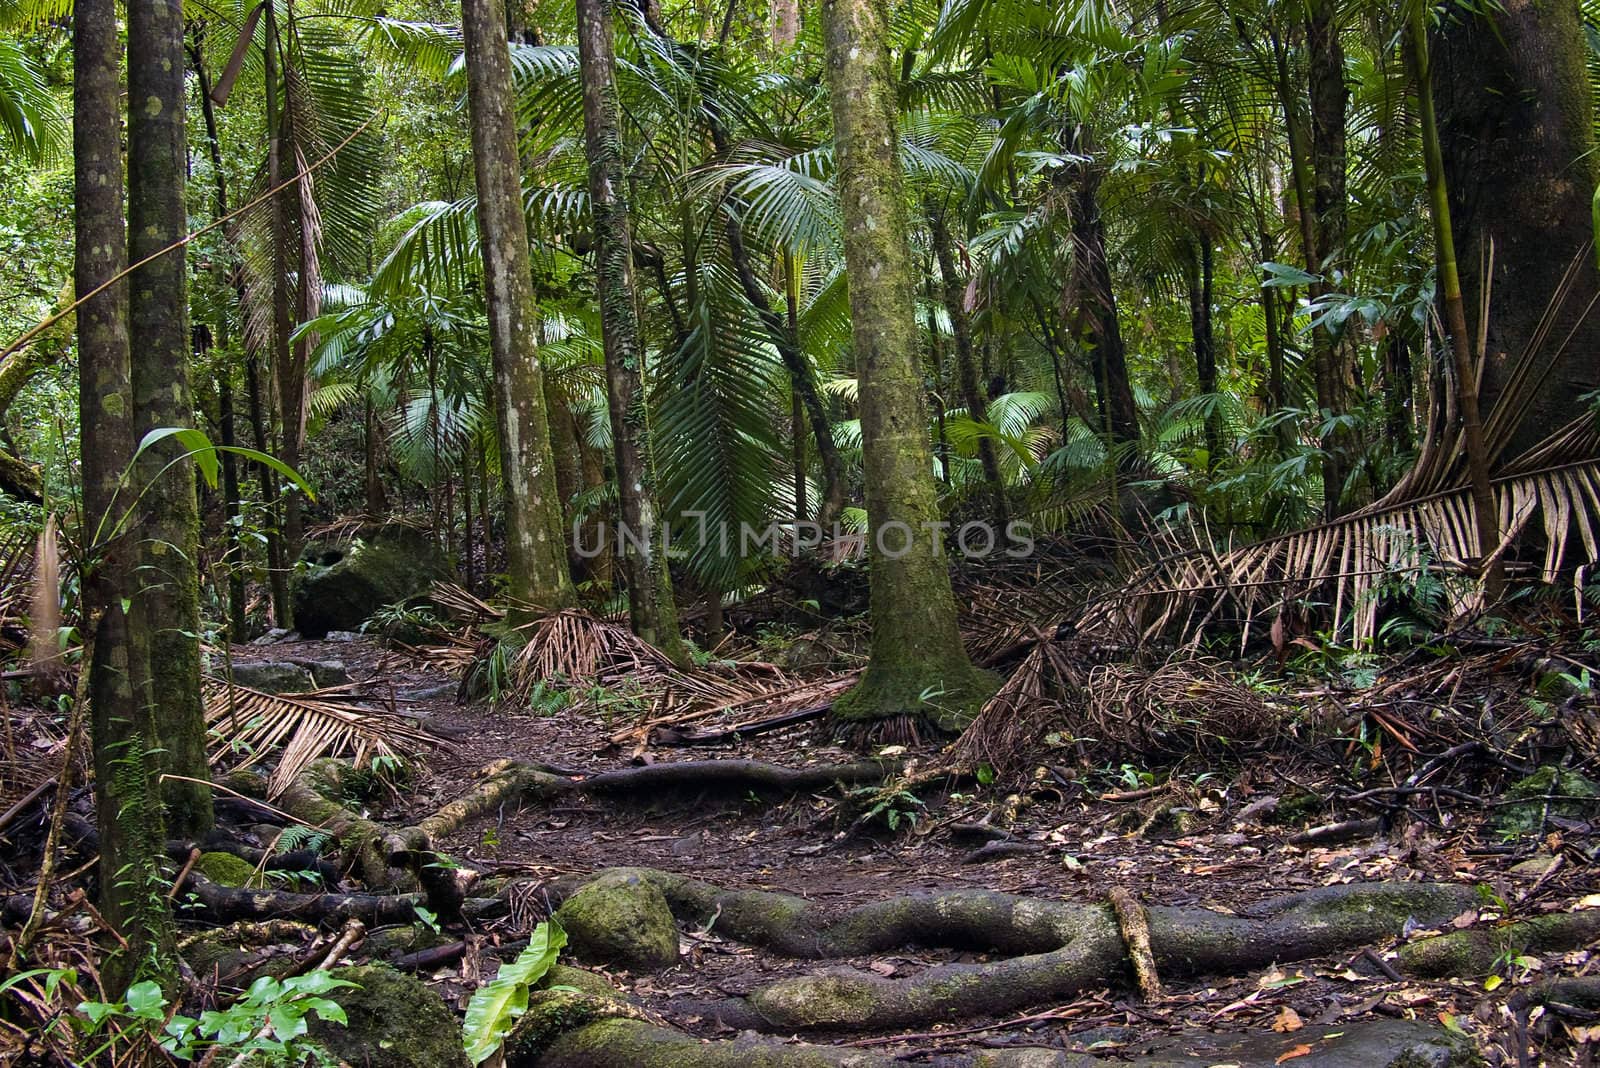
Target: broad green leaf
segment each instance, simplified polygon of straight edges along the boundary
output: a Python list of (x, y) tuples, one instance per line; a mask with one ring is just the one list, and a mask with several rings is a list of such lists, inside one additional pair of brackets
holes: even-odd
[(553, 920), (537, 925), (527, 946), (515, 961), (502, 967), (494, 980), (474, 992), (468, 1006), (463, 1026), (465, 1050), (473, 1065), (480, 1065), (496, 1053), (518, 1018), (526, 1011), (530, 987), (547, 973), (567, 940), (565, 931)]

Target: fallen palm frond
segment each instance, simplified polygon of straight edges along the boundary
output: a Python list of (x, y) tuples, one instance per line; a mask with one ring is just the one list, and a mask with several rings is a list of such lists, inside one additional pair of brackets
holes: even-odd
[(1204, 658), (1172, 661), (1152, 671), (1129, 664), (1105, 664), (1091, 669), (1080, 702), (1067, 705), (1067, 715), (1059, 721), (1062, 733), (1146, 758), (1214, 755), (1274, 742), (1289, 729), (1283, 716), (1256, 691), (1233, 680), (1220, 662)]
[[(1144, 639), (1175, 626), (1180, 634), (1198, 637), (1208, 623), (1228, 611), (1241, 623), (1245, 642), (1259, 619), (1275, 620), (1297, 602), (1329, 597), (1334, 611), (1335, 633), (1361, 643), (1376, 636), (1381, 602), (1388, 596), (1431, 599), (1457, 619), (1481, 608), (1482, 588), (1476, 578), (1478, 531), (1468, 486), (1460, 486), (1413, 498), (1387, 499), (1336, 521), (1238, 547), (1210, 550), (1204, 546), (1168, 555), (1143, 569), (1113, 598), (1102, 599), (1087, 611), (1081, 625), (1090, 629), (1132, 625)], [(1569, 425), (1504, 470), (1493, 482), (1499, 517), (1499, 541), (1490, 550), (1501, 557), (1537, 528), (1543, 537), (1543, 561), (1523, 565), (1549, 585), (1569, 573), (1580, 595), (1585, 575), (1600, 558), (1600, 450), (1594, 420), (1587, 416)]]
[(1066, 644), (1052, 640), (1050, 633), (1035, 629), (1033, 646), (1005, 683), (953, 745), (947, 757), (952, 766), (972, 768), (986, 763), (1003, 775), (1021, 770), (1021, 764), (1032, 758), (1034, 746), (1047, 724), (1063, 716), (1067, 703), (1077, 699), (1087, 676)]
[(9, 653), (22, 649), (29, 639), (27, 616), (33, 588), (33, 558), (34, 540), (22, 531), (0, 543), (0, 652)]
[(323, 756), (348, 756), (359, 766), (373, 756), (411, 754), (449, 745), (420, 729), (413, 721), (399, 715), (393, 707), (376, 708), (352, 686), (290, 696), (271, 694), (209, 678), (204, 687), (207, 726), (212, 737), (212, 763), (241, 765), (259, 760), (263, 755), (282, 748), (278, 764), (268, 781), (268, 800), (275, 799), (314, 761)]
[(450, 582), (439, 581), (433, 584), (428, 598), (455, 622), (470, 625), (494, 622), (504, 619), (505, 612), (478, 597), (460, 585)]

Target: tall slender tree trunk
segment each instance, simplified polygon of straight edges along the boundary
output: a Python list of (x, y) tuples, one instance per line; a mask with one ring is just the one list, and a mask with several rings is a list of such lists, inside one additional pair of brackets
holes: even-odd
[[(1218, 375), (1212, 313), (1213, 300), (1214, 254), (1209, 236), (1200, 232), (1194, 240), (1194, 255), (1189, 278), (1189, 297), (1192, 343), (1199, 389), (1202, 394), (1215, 397), (1218, 387)], [(1208, 454), (1207, 467), (1214, 467), (1221, 458), (1221, 433), (1219, 413), (1214, 402), (1205, 415), (1204, 432)]]
[[(288, 398), (294, 374), (290, 336), (292, 329), (290, 275), (288, 252), (289, 229), (286, 190), (272, 196), (272, 318), (270, 372), (278, 382), (276, 409), (282, 431), (279, 458), (293, 468), (298, 462), (298, 435), (290, 430)], [(259, 471), (277, 547), (276, 562), (270, 562), (272, 544), (268, 541), (275, 623), (280, 627), (293, 628), (292, 602), (288, 590), (288, 572), (299, 551), (298, 506), (292, 495), (278, 494), (274, 477), (264, 465)], [(264, 7), (265, 120), (268, 149), (268, 188), (277, 188), (283, 179), (283, 117), (279, 97), (279, 39), (275, 2)]]
[(640, 336), (633, 270), (632, 240), (619, 124), (612, 22), (607, 0), (576, 0), (590, 202), (596, 233), (596, 254), (608, 398), (622, 528), (621, 561), (627, 587), (631, 627), (636, 635), (660, 649), (676, 663), (689, 662), (680, 634), (665, 548), (665, 526), (657, 516), (643, 376), (643, 347)]
[(1136, 445), (1139, 440), (1138, 417), (1127, 366), (1125, 344), (1121, 332), (1105, 239), (1105, 227), (1098, 200), (1099, 175), (1086, 166), (1077, 176), (1072, 188), (1075, 267), (1079, 277), (1074, 287), (1082, 304), (1076, 311), (1085, 328), (1079, 334), (1092, 352), (1091, 361), (1104, 431), (1115, 445)]
[[(224, 559), (228, 582), (229, 642), (243, 642), (247, 636), (245, 561), (240, 538), (243, 499), (239, 475), (238, 455), (232, 450), (238, 447), (237, 419), (234, 398), (234, 383), (228, 367), (219, 368), (215, 383), (218, 394), (218, 418), (221, 443), (225, 450), (222, 457), (222, 478), (225, 512), (225, 535), (226, 549)], [(229, 337), (227, 311), (218, 314), (217, 346), (226, 352)], [(212, 336), (202, 327), (195, 331), (204, 341)]]
[(463, 36), (467, 64), (468, 104), (479, 204), (478, 215), (495, 382), (495, 402), (506, 510), (507, 567), (510, 593), (519, 616), (531, 606), (548, 611), (569, 606), (575, 598), (566, 559), (561, 503), (556, 490), (543, 383), (536, 338), (537, 311), (531, 282), (529, 248), (522, 198), (515, 109), (503, 7), (499, 0), (463, 0)]
[(1426, 175), (1434, 227), (1439, 294), (1454, 370), (1462, 439), (1467, 455), (1470, 491), (1476, 519), (1478, 564), (1485, 584), (1485, 593), (1492, 599), (1498, 598), (1504, 587), (1504, 567), (1499, 555), (1491, 555), (1499, 543), (1499, 522), (1479, 406), (1479, 393), (1456, 256), (1448, 189), (1444, 168), (1434, 103), (1425, 10), (1419, 6), (1412, 11), (1408, 44), (1416, 85)]
[(1488, 318), (1475, 335), (1486, 339), (1482, 388), (1486, 418), (1496, 415), (1494, 406), (1509, 383), (1512, 367), (1536, 335), (1539, 323), (1574, 257), (1584, 256), (1575, 285), (1557, 310), (1533, 368), (1544, 380), (1501, 456), (1490, 455), (1490, 465), (1526, 451), (1577, 414), (1575, 399), (1600, 387), (1600, 314), (1586, 310), (1600, 286), (1594, 255), (1584, 250), (1594, 233), (1590, 203), (1600, 180), (1600, 154), (1596, 153), (1586, 31), (1575, 0), (1503, 0), (1481, 17), (1459, 9), (1436, 40), (1435, 61), (1442, 162), (1460, 261), (1464, 304), (1474, 319), (1483, 301), (1482, 270), (1492, 241), (1493, 276)]
[[(956, 359), (956, 368), (963, 403), (973, 421), (986, 422), (988, 402), (981, 383), (973, 347), (970, 320), (965, 307), (965, 289), (956, 266), (951, 236), (943, 207), (930, 202), (924, 206), (930, 225), (933, 246), (942, 278), (942, 300), (951, 323)], [(994, 440), (986, 435), (978, 440), (979, 457), (991, 498), (991, 514), (1001, 529), (1007, 524), (1007, 502)]]
[(135, 495), (119, 483), (134, 451), (133, 401), (127, 321), (127, 283), (117, 283), (95, 294), (126, 266), (117, 12), (113, 0), (78, 0), (73, 15), (74, 78), (73, 93), (75, 291), (86, 298), (77, 310), (84, 564), (84, 613), (89, 675), (87, 685), (98, 831), (101, 910), (130, 946), (117, 971), (124, 982), (155, 953), (170, 951), (173, 934), (163, 895), (154, 891), (165, 838), (160, 797), (156, 723), (147, 699), (148, 651), (144, 632), (123, 609), (136, 590), (137, 547), (133, 537), (118, 528)]
[(994, 679), (973, 667), (963, 647), (942, 543), (915, 323), (915, 290), (909, 247), (908, 217), (898, 150), (897, 97), (887, 36), (888, 10), (873, 0), (824, 0), (822, 7), (827, 75), (831, 97), (859, 391), (869, 529), (871, 656), (861, 681), (834, 704), (834, 715), (842, 720), (872, 721), (905, 716), (924, 719), (945, 730), (960, 730), (994, 690)]
[[(138, 623), (148, 631), (152, 699), (158, 712), (158, 739), (163, 769), (185, 779), (169, 779), (164, 786), (170, 832), (197, 839), (213, 825), (205, 721), (200, 694), (199, 523), (194, 466), (176, 440), (170, 439), (143, 454), (137, 474), (143, 490), (139, 530), (140, 590), (135, 609)], [(187, 234), (186, 179), (184, 24), (180, 0), (134, 0), (127, 6), (129, 63), (128, 176), (129, 256), (136, 263), (177, 243)], [(188, 373), (191, 339), (188, 326), (187, 259), (181, 246), (145, 264), (130, 276), (129, 326), (135, 433), (140, 439), (158, 427), (193, 427), (193, 405)]]
[[(1310, 101), (1312, 196), (1315, 220), (1310, 258), (1312, 272), (1322, 276), (1321, 291), (1333, 289), (1344, 265), (1347, 222), (1346, 169), (1346, 113), (1349, 94), (1345, 84), (1344, 59), (1335, 0), (1310, 0), (1308, 8), (1307, 47), (1310, 75)], [(1351, 406), (1353, 381), (1353, 353), (1349, 340), (1322, 324), (1313, 328), (1313, 367), (1319, 408), (1333, 417), (1346, 414)], [(1323, 444), (1324, 515), (1330, 520), (1340, 515), (1342, 490), (1353, 465), (1353, 443), (1350, 431), (1338, 427), (1328, 434)]]
[(772, 0), (771, 6), (772, 30), (772, 41), (776, 51), (784, 52), (794, 47), (800, 32), (800, 0)]

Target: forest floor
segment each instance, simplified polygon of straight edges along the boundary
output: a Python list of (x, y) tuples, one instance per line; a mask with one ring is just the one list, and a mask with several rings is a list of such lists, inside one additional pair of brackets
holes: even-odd
[[(1252, 902), (1302, 889), (1365, 880), (1448, 882), (1491, 889), (1496, 906), (1456, 919), (1463, 928), (1499, 910), (1523, 917), (1596, 905), (1596, 828), (1568, 822), (1535, 844), (1511, 845), (1471, 806), (1441, 808), (1438, 794), (1385, 837), (1358, 825), (1347, 840), (1305, 841), (1305, 826), (1372, 815), (1372, 809), (1326, 805), (1275, 818), (1277, 798), (1333, 793), (1326, 766), (1279, 752), (1164, 778), (1134, 767), (1060, 767), (1009, 783), (957, 783), (922, 789), (893, 833), (881, 820), (846, 833), (837, 788), (773, 801), (762, 797), (687, 793), (615, 800), (579, 796), (553, 806), (512, 804), (466, 823), (439, 847), (473, 868), (540, 880), (630, 865), (682, 873), (731, 889), (780, 890), (837, 910), (890, 896), (960, 888), (982, 888), (1057, 900), (1101, 903), (1111, 885), (1126, 887), (1146, 903), (1247, 912)], [(1293, 1060), (1334, 1039), (1354, 1021), (1381, 1017), (1424, 1020), (1468, 1033), (1490, 1064), (1530, 1064), (1505, 1000), (1520, 985), (1559, 974), (1588, 975), (1592, 964), (1588, 950), (1528, 955), (1503, 964), (1504, 979), (1396, 980), (1378, 945), (1368, 951), (1168, 985), (1164, 999), (1145, 1003), (1131, 987), (1099, 990), (1064, 1004), (1035, 1006), (1025, 1017), (971, 1019), (945, 1027), (837, 1040), (916, 1063), (958, 1049), (1047, 1046), (1105, 1056), (1133, 1054), (1163, 1038), (1203, 1057), (1217, 1034), (1257, 1034), (1273, 1060)], [(353, 679), (374, 679), (444, 742), (418, 764), (412, 778), (374, 799), (372, 817), (401, 826), (459, 795), (481, 767), (505, 758), (556, 766), (577, 776), (644, 763), (738, 757), (795, 767), (846, 763), (861, 755), (836, 745), (820, 722), (714, 748), (644, 746), (623, 750), (607, 741), (619, 724), (569, 710), (546, 716), (457, 701), (441, 688), (452, 680), (423, 664), (363, 640), (235, 648), (237, 662), (292, 657), (343, 661)], [(723, 1038), (732, 1030), (697, 1006), (815, 969), (815, 965), (721, 938), (714, 927), (684, 934), (679, 965), (654, 976), (611, 975), (617, 985), (684, 1031)], [(471, 940), (482, 953), (435, 970), (430, 982), (458, 1009), (494, 964), (493, 946), (527, 937), (527, 923), (544, 917), (535, 898), (532, 915), (492, 922)], [(833, 963), (899, 979), (948, 960), (983, 960), (979, 954), (915, 950)], [(1002, 813), (1019, 855), (975, 862), (976, 842), (954, 832)], [(1564, 1064), (1593, 1045), (1569, 1046), (1559, 1030), (1544, 1063)], [(936, 747), (913, 745), (897, 756), (931, 762)]]

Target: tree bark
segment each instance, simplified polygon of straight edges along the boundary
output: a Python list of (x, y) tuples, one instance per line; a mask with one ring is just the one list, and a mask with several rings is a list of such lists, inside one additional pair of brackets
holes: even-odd
[[(177, 441), (171, 439), (145, 452), (140, 461), (139, 592), (135, 602), (136, 624), (147, 631), (150, 653), (150, 698), (157, 710), (162, 769), (187, 780), (168, 779), (163, 789), (170, 831), (182, 837), (201, 837), (213, 823), (204, 713), (200, 695), (199, 522), (194, 464)], [(128, 253), (135, 263), (169, 247), (187, 235), (184, 22), (179, 0), (136, 0), (128, 5)], [(135, 435), (138, 440), (157, 428), (195, 425), (189, 379), (191, 339), (188, 325), (187, 258), (181, 246), (146, 263), (130, 276), (129, 328)]]
[[(149, 893), (165, 838), (160, 807), (155, 725), (149, 704), (140, 699), (148, 672), (148, 647), (122, 607), (134, 593), (135, 544), (119, 530), (119, 519), (133, 495), (118, 488), (134, 449), (133, 404), (128, 335), (126, 282), (119, 282), (85, 300), (77, 311), (83, 504), (83, 572), (89, 703), (100, 855), (101, 910), (129, 942), (131, 951), (119, 971), (124, 982), (150, 951), (170, 949), (173, 930), (160, 896)], [(116, 276), (127, 264), (124, 222), (117, 11), (113, 0), (79, 0), (74, 12), (73, 152), (76, 293), (89, 295)]]
[(1590, 202), (1600, 180), (1600, 159), (1595, 152), (1585, 32), (1575, 0), (1507, 0), (1482, 18), (1460, 11), (1437, 38), (1435, 59), (1441, 148), (1455, 238), (1461, 260), (1463, 303), (1475, 318), (1482, 303), (1481, 267), (1493, 242), (1493, 274), (1482, 387), (1485, 412), (1491, 416), (1515, 361), (1534, 337), (1541, 319), (1573, 257), (1584, 256), (1577, 283), (1556, 314), (1536, 367), (1554, 365), (1502, 455), (1488, 457), (1491, 465), (1525, 451), (1578, 414), (1575, 399), (1600, 387), (1600, 318), (1585, 312), (1600, 286), (1593, 255), (1583, 251), (1594, 233)]
[[(270, 373), (278, 379), (278, 402), (276, 407), (283, 429), (279, 458), (293, 468), (298, 462), (298, 427), (292, 434), (288, 420), (288, 383), (294, 376), (289, 336), (292, 331), (287, 247), (288, 225), (284, 192), (272, 196), (272, 317)], [(263, 464), (259, 473), (270, 520), (269, 553), (275, 623), (280, 627), (293, 628), (292, 603), (288, 593), (287, 573), (299, 551), (298, 504), (276, 492), (275, 478)], [(282, 117), (279, 99), (279, 42), (275, 3), (264, 6), (264, 39), (265, 117), (268, 148), (268, 188), (277, 188), (282, 179)], [(267, 453), (266, 422), (258, 417), (256, 425), (262, 439), (258, 447)]]
[[(1212, 397), (1218, 392), (1218, 377), (1212, 316), (1214, 269), (1214, 254), (1209, 236), (1200, 232), (1193, 241), (1194, 258), (1190, 266), (1189, 295), (1192, 344), (1200, 393)], [(1207, 450), (1207, 468), (1213, 468), (1221, 457), (1221, 429), (1217, 406), (1213, 402), (1205, 413), (1204, 434)]]
[(576, 599), (566, 562), (561, 504), (556, 491), (542, 375), (536, 340), (537, 309), (531, 283), (529, 249), (522, 199), (515, 110), (503, 6), (498, 0), (463, 0), (463, 37), (467, 61), (468, 105), (479, 203), (478, 216), (495, 383), (495, 403), (506, 511), (507, 569), (515, 616), (525, 614), (529, 606), (549, 610), (567, 607)]
[[(1311, 176), (1314, 223), (1309, 254), (1311, 272), (1322, 277), (1318, 293), (1335, 289), (1344, 265), (1347, 223), (1346, 168), (1346, 113), (1349, 94), (1344, 81), (1344, 60), (1335, 0), (1312, 0), (1308, 6), (1307, 47), (1310, 75)], [(1328, 416), (1344, 415), (1350, 406), (1353, 377), (1350, 344), (1326, 326), (1313, 327), (1313, 367), (1318, 407)], [(1346, 429), (1333, 429), (1323, 441), (1324, 517), (1331, 521), (1341, 514), (1341, 496), (1353, 463), (1351, 433)]]
[(822, 8), (827, 74), (831, 98), (860, 400), (869, 537), (872, 636), (870, 662), (859, 684), (835, 703), (834, 714), (841, 719), (869, 721), (901, 716), (922, 718), (945, 730), (962, 729), (994, 689), (993, 679), (972, 666), (958, 633), (954, 598), (944, 558), (916, 334), (914, 286), (908, 242), (908, 221), (898, 149), (897, 100), (887, 39), (887, 10), (870, 0), (825, 0)]
[(1084, 166), (1073, 179), (1073, 223), (1076, 283), (1069, 283), (1083, 302), (1076, 311), (1080, 324), (1079, 337), (1091, 349), (1091, 363), (1102, 422), (1102, 430), (1114, 445), (1137, 445), (1139, 438), (1137, 408), (1133, 397), (1106, 246), (1105, 227), (1098, 200), (1099, 174)]
[[(980, 383), (973, 348), (970, 321), (965, 306), (965, 288), (957, 271), (948, 224), (943, 207), (931, 203), (924, 207), (929, 220), (934, 249), (942, 279), (942, 300), (951, 323), (956, 359), (956, 368), (964, 406), (974, 422), (986, 422), (988, 401)], [(994, 440), (984, 435), (978, 442), (979, 457), (991, 497), (991, 514), (1002, 530), (1007, 523), (1007, 503)]]
[(665, 526), (657, 516), (643, 376), (643, 360), (633, 268), (631, 225), (623, 166), (611, 14), (606, 0), (577, 0), (577, 15), (590, 200), (596, 235), (596, 255), (609, 414), (614, 447), (621, 525), (621, 561), (627, 586), (631, 628), (637, 636), (662, 650), (673, 662), (685, 667), (689, 659), (681, 638), (665, 549)]

